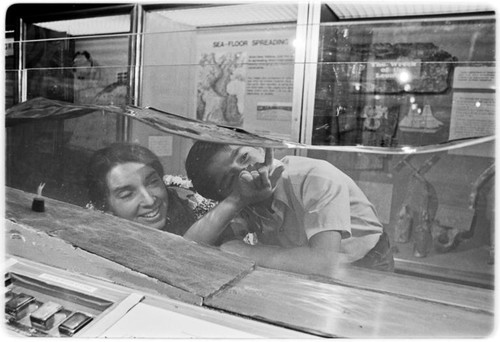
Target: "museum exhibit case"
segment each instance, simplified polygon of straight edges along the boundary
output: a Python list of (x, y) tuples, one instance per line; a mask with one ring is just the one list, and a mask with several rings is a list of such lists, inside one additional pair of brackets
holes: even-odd
[(329, 21), (326, 15), (319, 28), (316, 87), (312, 120), (307, 138), (313, 145), (364, 146), (418, 149), (426, 145), (428, 152), (420, 155), (396, 155), (376, 153), (309, 152), (315, 157), (329, 160), (354, 176), (372, 195), (394, 244), (397, 268), (402, 272), (420, 273), (491, 285), (493, 281), (494, 235), (494, 140), (468, 147), (440, 151), (438, 147), (453, 141), (470, 140), (495, 135), (495, 19), (489, 16), (453, 16), (422, 19), (359, 20), (355, 22)]
[[(408, 7), (307, 1), (295, 2), (224, 4), (107, 4), (54, 7), (13, 5), (7, 12), (5, 118), (6, 130), (5, 224), (6, 328), (14, 336), (213, 338), (302, 338), (327, 337), (369, 338), (392, 337), (427, 338), (488, 337), (494, 329), (495, 207), (495, 12), (488, 5), (474, 4)], [(87, 169), (93, 153), (116, 142), (132, 142), (152, 150), (162, 164), (162, 181), (200, 217), (218, 203), (200, 196), (187, 177), (185, 166), (188, 151), (197, 140), (273, 149), (275, 159), (296, 155), (329, 162), (353, 179), (374, 206), (394, 256), (394, 273), (352, 266), (326, 275), (290, 272), (263, 266), (251, 260), (98, 210), (89, 196)]]

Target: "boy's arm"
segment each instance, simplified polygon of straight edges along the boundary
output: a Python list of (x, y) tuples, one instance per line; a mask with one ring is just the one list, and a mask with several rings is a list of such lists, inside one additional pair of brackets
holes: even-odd
[(341, 259), (340, 250), (341, 234), (336, 231), (323, 231), (311, 237), (307, 246), (287, 248), (257, 244), (252, 246), (240, 241), (229, 241), (221, 246), (221, 250), (236, 254), (252, 259), (260, 266), (298, 273), (305, 274), (314, 274), (332, 277)]
[[(272, 171), (273, 153), (272, 149), (266, 149), (265, 159), (264, 163), (255, 166), (255, 170), (249, 171), (245, 170), (240, 173), (238, 181), (233, 191), (230, 195), (191, 226), (188, 231), (184, 234), (184, 238), (195, 241), (199, 243), (214, 244), (232, 219), (246, 206), (269, 198), (272, 194), (277, 181), (283, 172), (283, 166), (281, 166)], [(268, 175), (271, 170), (273, 175)]]
[(245, 205), (243, 201), (239, 198), (234, 196), (230, 196), (222, 201), (191, 226), (185, 233), (183, 237), (190, 240), (211, 245), (214, 244), (230, 222), (240, 211)]

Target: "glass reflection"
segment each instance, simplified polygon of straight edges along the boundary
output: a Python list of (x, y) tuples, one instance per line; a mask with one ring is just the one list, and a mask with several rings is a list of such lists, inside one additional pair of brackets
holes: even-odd
[[(317, 232), (279, 230), (293, 225), (290, 216), (302, 211), (300, 225), (315, 227), (326, 220), (320, 219), (323, 202), (335, 198), (333, 188), (325, 186), (327, 178), (337, 181), (343, 179), (342, 184), (352, 184), (359, 196), (353, 197), (358, 206), (362, 203), (373, 209), (380, 228), (375, 245), (383, 231), (388, 243), (385, 247), (394, 254), (396, 272), (415, 274), (415, 263), (428, 266), (419, 269), (418, 276), (440, 277), (439, 269), (455, 270), (460, 277), (450, 276), (447, 280), (473, 283), (486, 287), (493, 275), (494, 169), (492, 155), (493, 141), (451, 149), (420, 152), (419, 147), (414, 147), (404, 155), (316, 150), (312, 146), (307, 150), (275, 149), (276, 158), (268, 171), (268, 176), (281, 193), (265, 205), (254, 206), (243, 219), (234, 215), (231, 227), (210, 241), (232, 252), (253, 248), (253, 244), (292, 251), (318, 236)], [(102, 148), (113, 144), (112, 129), (101, 125), (85, 131), (68, 131), (72, 119), (67, 119), (63, 125), (62, 136), (53, 121), (48, 120), (16, 125), (8, 128), (7, 186), (33, 192), (40, 182), (45, 182), (44, 195), (86, 207), (90, 202), (86, 174), (92, 155)], [(175, 190), (175, 201), (168, 197), (170, 206), (180, 198), (181, 207), (189, 210), (190, 215), (179, 215), (184, 218), (193, 217), (201, 223), (207, 212), (213, 213), (212, 217), (220, 217), (214, 208), (228, 198), (241, 170), (258, 172), (258, 165), (265, 163), (265, 149), (241, 145), (228, 147), (217, 162), (202, 167), (195, 163), (185, 169), (183, 160), (189, 164), (198, 159), (178, 151), (182, 165), (175, 165), (172, 156), (166, 155), (163, 146), (150, 142), (143, 146), (155, 154), (164, 171), (155, 171), (155, 178), (138, 172), (141, 176), (133, 190), (143, 201), (135, 207), (141, 209), (148, 198), (137, 189), (156, 187), (160, 178), (170, 191)], [(303, 199), (286, 200), (287, 191), (279, 190), (283, 180), (288, 177), (290, 160), (299, 160), (291, 164), (299, 170), (310, 168), (302, 182), (291, 182), (291, 189)], [(169, 214), (172, 225), (166, 230), (184, 236), (193, 222), (180, 224)], [(315, 188), (311, 179), (320, 175), (313, 171), (315, 164), (328, 169), (336, 169), (324, 178), (317, 178), (320, 186)], [(103, 112), (85, 115), (79, 118), (94, 121), (95, 117), (117, 115)], [(213, 170), (215, 164), (219, 169), (227, 164), (229, 156), (236, 171)], [(177, 137), (190, 152), (194, 140)], [(151, 210), (144, 214), (147, 219), (156, 212), (153, 202), (144, 205)], [(285, 170), (273, 180), (274, 167), (284, 164)], [(275, 268), (290, 270), (284, 263), (270, 265)], [(290, 269), (297, 272), (318, 272), (308, 267), (307, 270)], [(216, 185), (216, 193), (202, 189)], [(350, 222), (356, 222), (351, 208)], [(125, 217), (116, 210), (111, 210), (115, 215)], [(158, 137), (165, 133), (153, 130)], [(255, 181), (263, 177), (254, 173)], [(307, 191), (311, 191), (315, 195), (307, 196)], [(366, 218), (359, 222), (369, 222)]]
[[(494, 89), (491, 85), (494, 74), (494, 22), (487, 20), (442, 20), (423, 23), (404, 23), (321, 25), (318, 72), (312, 129), (303, 135), (313, 143), (306, 148), (273, 150), (279, 162), (297, 160), (302, 168), (318, 165), (332, 171), (328, 177), (313, 181), (306, 177), (291, 185), (303, 184), (299, 204), (284, 200), (252, 211), (245, 220), (235, 218), (230, 236), (239, 242), (224, 247), (231, 252), (247, 250), (255, 243), (287, 249), (291, 253), (300, 246), (325, 244), (328, 238), (318, 238), (329, 221), (320, 215), (324, 204), (338, 192), (331, 179), (335, 174), (352, 187), (355, 199), (342, 201), (346, 212), (351, 210), (351, 204), (362, 202), (369, 214), (358, 221), (378, 222), (368, 232), (350, 232), (356, 238), (377, 236), (358, 255), (347, 254), (352, 262), (361, 259), (381, 242), (385, 251), (394, 253), (396, 271), (441, 279), (446, 274), (446, 280), (492, 287), (494, 239), (494, 147), (491, 141), (457, 147), (441, 143), (494, 135)], [(145, 106), (151, 105), (179, 115), (247, 129), (265, 136), (298, 141), (294, 126), (301, 118), (294, 115), (300, 111), (293, 96), (296, 62), (294, 44), (296, 37), (295, 10), (281, 25), (270, 19), (260, 26), (199, 27), (155, 11), (146, 14), (140, 99)], [(74, 37), (70, 31), (40, 24), (29, 31), (31, 41), (23, 42), (27, 55), (27, 98), (43, 97), (80, 104), (124, 106), (132, 103), (129, 48), (130, 36)], [(90, 202), (85, 174), (93, 153), (124, 139), (119, 115), (98, 111), (81, 117), (32, 122), (7, 128), (7, 185), (31, 192), (42, 182), (46, 183), (44, 195), (86, 207)], [(185, 161), (195, 140), (181, 137), (179, 126), (172, 125), (174, 132), (164, 133), (169, 121), (140, 120), (137, 115), (127, 140), (151, 150), (163, 167), (153, 178), (134, 169), (139, 178), (133, 186), (135, 192), (150, 187), (157, 189), (159, 177), (188, 206), (198, 222), (230, 196), (236, 173), (230, 173), (229, 181), (218, 179), (191, 180), (193, 174), (185, 168)], [(146, 224), (166, 221), (160, 204), (143, 193), (138, 208), (149, 201), (144, 212), (126, 217)], [(265, 163), (265, 151), (256, 143), (249, 148), (246, 171), (256, 171), (250, 165)], [(280, 228), (291, 222), (291, 212), (307, 211), (298, 222), (308, 229), (280, 232)], [(277, 261), (272, 267), (305, 273), (318, 271), (307, 267), (287, 268), (290, 260)], [(183, 236), (193, 222), (188, 222), (164, 229)], [(216, 184), (221, 188), (221, 196), (204, 193), (202, 187)], [(350, 215), (341, 219), (339, 225), (350, 226), (355, 219)], [(274, 160), (267, 167), (273, 185)], [(98, 207), (124, 217), (120, 210)], [(242, 48), (258, 41), (254, 51)], [(276, 37), (283, 43), (279, 48), (272, 46)], [(346, 145), (360, 149), (332, 149)], [(223, 136), (216, 131), (210, 131), (213, 138)], [(285, 170), (278, 178), (282, 180), (290, 172)], [(7, 82), (16, 82), (14, 75), (9, 75)], [(304, 173), (312, 177), (314, 173), (307, 169)], [(388, 240), (380, 240), (382, 230)], [(339, 236), (348, 240), (349, 232)], [(216, 244), (227, 242), (226, 236)]]
[[(321, 25), (312, 143), (320, 145), (356, 145), (392, 147), (403, 145), (424, 145), (471, 137), (493, 134), (494, 102), (494, 50), (492, 46), (495, 34), (493, 20), (397, 21), (384, 23), (334, 24), (325, 23)], [(480, 118), (473, 127), (464, 128), (456, 121), (463, 111)], [(488, 104), (489, 109), (475, 107), (475, 103), (483, 101)], [(481, 94), (470, 94), (472, 90)]]

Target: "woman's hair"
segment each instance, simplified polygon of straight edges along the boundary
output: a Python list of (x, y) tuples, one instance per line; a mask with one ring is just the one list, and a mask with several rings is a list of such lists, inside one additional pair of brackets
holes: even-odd
[(220, 195), (212, 176), (207, 173), (208, 168), (212, 162), (215, 155), (220, 151), (228, 149), (230, 145), (224, 144), (200, 141), (196, 141), (191, 148), (186, 159), (185, 166), (187, 176), (192, 182), (195, 191), (204, 197), (214, 200), (219, 201), (223, 200)]
[(161, 178), (164, 172), (162, 165), (157, 156), (150, 150), (138, 144), (128, 143), (115, 143), (105, 148), (99, 150), (94, 153), (90, 160), (87, 172), (87, 185), (90, 200), (95, 209), (107, 211), (107, 201), (109, 193), (107, 182), (107, 176), (111, 169), (117, 165), (132, 162), (141, 163), (152, 167)]

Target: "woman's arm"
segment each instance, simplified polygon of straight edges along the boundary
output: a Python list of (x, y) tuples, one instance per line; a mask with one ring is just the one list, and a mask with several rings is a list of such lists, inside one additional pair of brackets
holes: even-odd
[(339, 232), (335, 231), (323, 231), (311, 237), (307, 246), (288, 248), (258, 244), (252, 246), (239, 241), (229, 241), (221, 246), (221, 250), (242, 256), (253, 260), (260, 266), (298, 273), (305, 274), (316, 274), (331, 277), (338, 268), (338, 265), (342, 258), (340, 254), (340, 246), (341, 236)]

